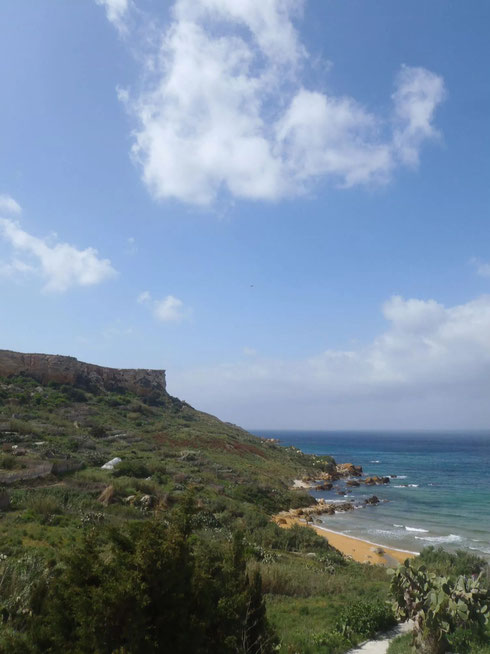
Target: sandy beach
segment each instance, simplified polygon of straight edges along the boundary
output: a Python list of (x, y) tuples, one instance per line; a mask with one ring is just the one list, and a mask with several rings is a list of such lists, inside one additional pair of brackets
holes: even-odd
[[(396, 567), (399, 563), (403, 563), (408, 558), (413, 558), (418, 553), (390, 548), (336, 532), (316, 525), (309, 525), (309, 527), (314, 529), (319, 535), (327, 539), (331, 545), (340, 551), (345, 555), (361, 563), (381, 564), (387, 567)], [(285, 528), (289, 528), (295, 523), (305, 526), (306, 522), (299, 518), (282, 514), (273, 518), (278, 523), (278, 517), (282, 519), (278, 526)]]

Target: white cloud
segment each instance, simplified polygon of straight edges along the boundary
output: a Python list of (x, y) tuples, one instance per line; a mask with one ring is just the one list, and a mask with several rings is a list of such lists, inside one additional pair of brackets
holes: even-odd
[[(30, 234), (23, 230), (17, 221), (7, 218), (0, 218), (0, 237), (11, 246), (15, 254), (10, 262), (1, 264), (0, 271), (5, 275), (13, 276), (18, 273), (36, 273), (45, 280), (44, 290), (50, 292), (63, 292), (74, 286), (88, 286), (97, 284), (115, 276), (116, 272), (108, 259), (99, 258), (97, 250), (91, 247), (80, 250), (69, 244), (57, 242), (49, 244), (48, 240), (39, 238)], [(21, 208), (13, 201), (18, 209), (14, 209), (17, 214)]]
[(461, 305), (447, 307), (433, 300), (405, 299), (395, 296), (384, 304), (383, 312), (389, 324), (386, 330), (366, 346), (345, 350), (328, 350), (303, 360), (285, 360), (256, 358), (209, 368), (170, 373), (169, 377), (173, 392), (193, 403), (226, 419), (249, 426), (305, 428), (363, 428), (486, 427), (490, 419), (490, 296), (486, 295)]
[(138, 295), (137, 300), (138, 303), (143, 303), (147, 302), (151, 300), (151, 294), (148, 292), (150, 291), (144, 291)]
[(163, 299), (155, 302), (154, 309), (154, 313), (157, 319), (162, 322), (180, 322), (185, 317), (183, 301), (171, 295), (169, 295)]
[(95, 0), (96, 4), (105, 8), (107, 18), (121, 34), (126, 32), (127, 28), (125, 21), (129, 8), (129, 0)]
[(310, 58), (301, 42), (293, 21), (304, 3), (291, 0), (175, 0), (171, 23), (157, 41), (156, 51), (145, 58), (143, 90), (134, 98), (127, 90), (118, 94), (136, 121), (132, 154), (141, 167), (144, 181), (156, 198), (175, 198), (184, 202), (207, 205), (224, 192), (236, 197), (257, 200), (274, 200), (305, 192), (317, 178), (325, 178), (341, 186), (387, 183), (399, 165), (416, 165), (423, 142), (438, 135), (433, 125), (434, 112), (444, 96), (443, 79), (424, 68), (403, 67), (396, 80), (392, 112), (386, 116), (377, 116), (351, 97), (339, 97), (304, 85), (301, 78)]
[(185, 307), (184, 303), (179, 299), (171, 295), (169, 295), (160, 300), (153, 300), (150, 293), (148, 291), (144, 291), (137, 297), (137, 302), (143, 304), (149, 304), (152, 308), (153, 314), (156, 319), (161, 322), (180, 322), (189, 316), (191, 312), (189, 308)]
[(484, 277), (490, 277), (490, 263), (483, 262), (476, 258), (471, 258), (470, 262), (475, 268), (478, 275)]
[(394, 145), (397, 153), (402, 162), (409, 165), (418, 165), (420, 148), (424, 140), (438, 137), (439, 133), (432, 124), (436, 107), (442, 102), (445, 96), (445, 90), (442, 78), (422, 68), (412, 68), (404, 66), (399, 73), (396, 83), (396, 90), (393, 96), (397, 126), (394, 133)]
[(13, 214), (21, 214), (21, 207), (12, 197), (8, 195), (4, 195), (0, 194), (0, 212), (4, 213)]

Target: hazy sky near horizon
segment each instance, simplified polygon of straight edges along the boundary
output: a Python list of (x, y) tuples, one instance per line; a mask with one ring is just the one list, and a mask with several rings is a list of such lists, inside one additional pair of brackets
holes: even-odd
[(0, 110), (0, 348), (55, 353), (114, 367), (166, 368), (169, 392), (206, 411), (249, 428), (486, 428), (490, 426), (490, 119), (490, 87), (488, 80), (490, 6), (489, 2), (316, 0), (98, 0), (22, 3), (6, 0), (0, 4), (0, 75), (3, 99)]

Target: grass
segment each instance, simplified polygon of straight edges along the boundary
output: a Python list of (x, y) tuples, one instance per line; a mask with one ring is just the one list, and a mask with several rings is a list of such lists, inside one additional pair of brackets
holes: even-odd
[(388, 650), (388, 654), (414, 654), (414, 650), (411, 646), (411, 641), (412, 639), (411, 634), (404, 634), (394, 639), (390, 644)]
[[(349, 644), (333, 632), (341, 612), (361, 599), (374, 603), (386, 600), (389, 580), (384, 569), (347, 561), (312, 530), (299, 526), (285, 531), (270, 521), (270, 515), (284, 508), (306, 506), (313, 501), (307, 493), (288, 489), (293, 479), (313, 475), (332, 466), (332, 458), (306, 455), (295, 448), (264, 442), (236, 426), (225, 423), (169, 396), (162, 397), (162, 406), (149, 406), (134, 395), (109, 393), (97, 396), (85, 391), (52, 385), (43, 386), (26, 377), (0, 379), (0, 440), (7, 445), (18, 444), (27, 454), (16, 458), (5, 452), (0, 455), (0, 473), (12, 463), (33, 466), (44, 461), (72, 459), (83, 464), (83, 470), (7, 486), (12, 508), (0, 515), (0, 554), (13, 558), (29, 555), (55, 558), (81, 540), (86, 528), (113, 527), (143, 521), (155, 513), (137, 504), (143, 495), (150, 495), (163, 520), (187, 492), (193, 492), (197, 506), (196, 531), (213, 541), (230, 539), (232, 532), (242, 532), (249, 555), (249, 572), (260, 570), (267, 599), (267, 615), (280, 634), (282, 654), (340, 654)], [(99, 466), (118, 456), (124, 462), (115, 474)], [(111, 500), (106, 506), (97, 499), (108, 486), (114, 487)], [(468, 564), (468, 559), (462, 556), (449, 562), (455, 567)], [(490, 650), (480, 649), (477, 654), (490, 654)]]

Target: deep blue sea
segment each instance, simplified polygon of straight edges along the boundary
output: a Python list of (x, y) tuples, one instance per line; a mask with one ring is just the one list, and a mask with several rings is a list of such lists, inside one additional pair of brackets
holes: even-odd
[[(349, 462), (362, 466), (365, 473), (383, 476), (396, 475), (389, 485), (354, 488), (347, 496), (360, 504), (366, 498), (374, 494), (384, 501), (378, 505), (322, 518), (325, 527), (383, 545), (414, 551), (419, 551), (427, 545), (442, 546), (448, 550), (467, 549), (490, 560), (490, 432), (383, 432), (287, 431), (253, 430), (259, 436), (279, 438), (283, 446), (293, 445), (308, 453), (332, 455), (338, 463)], [(338, 501), (347, 501), (334, 491), (314, 493), (315, 497)]]

